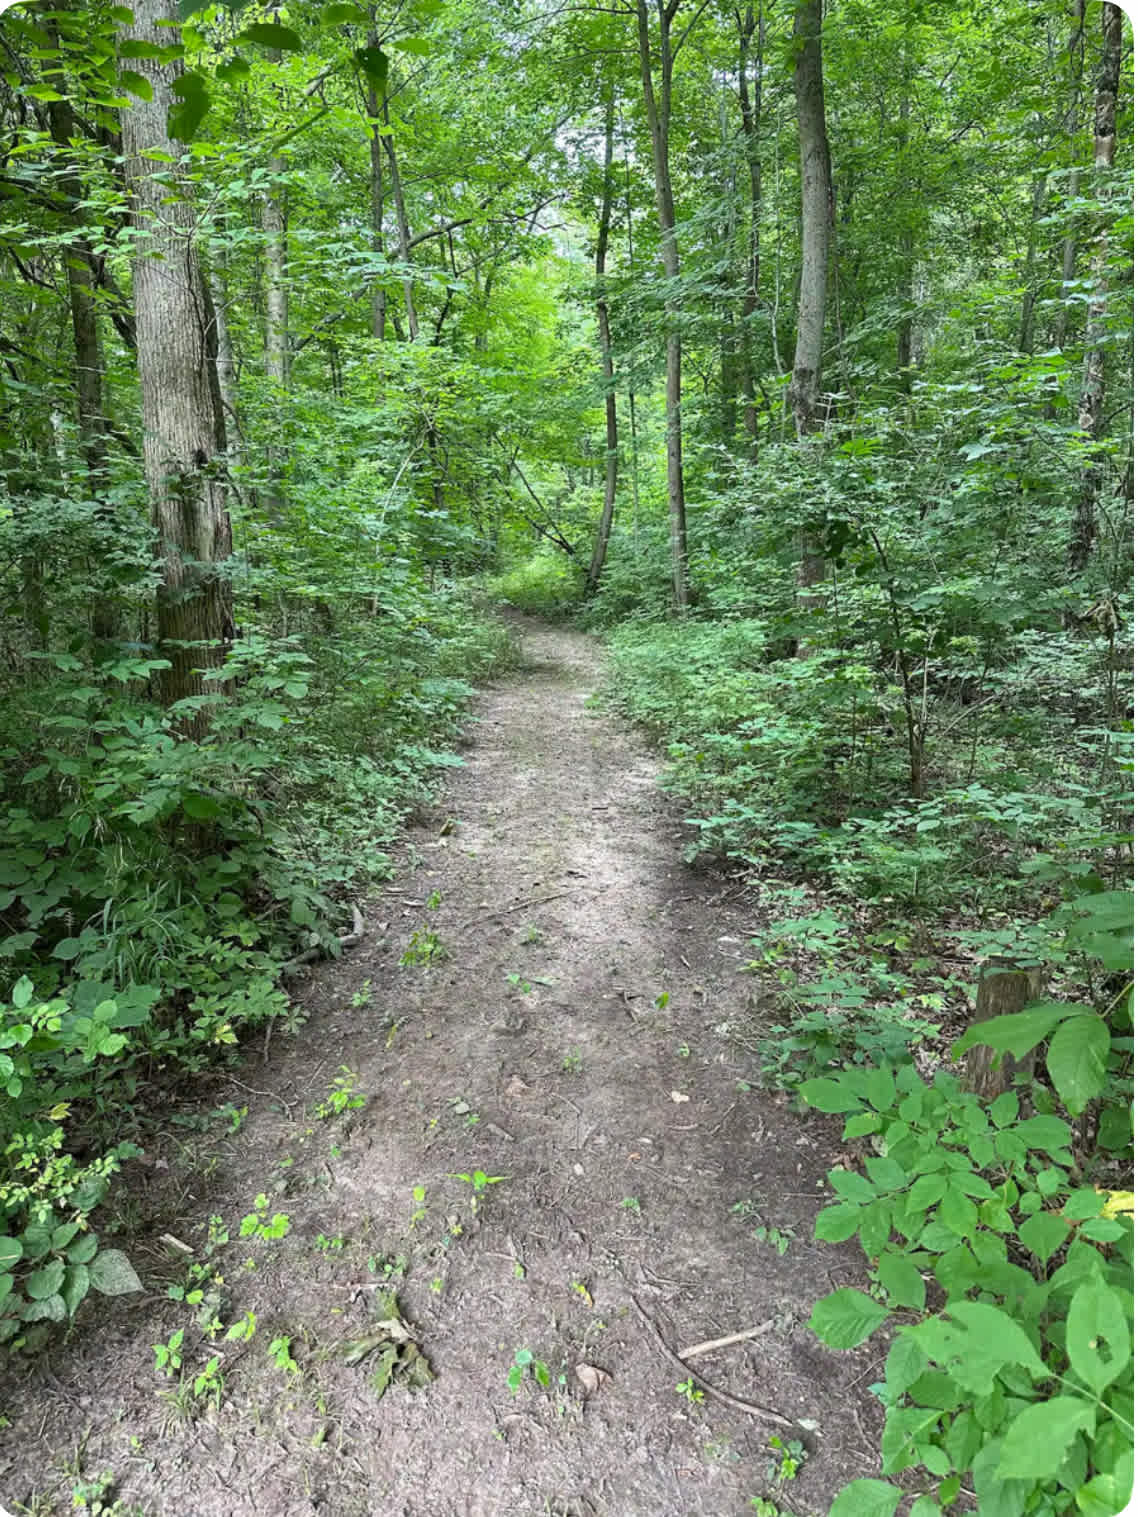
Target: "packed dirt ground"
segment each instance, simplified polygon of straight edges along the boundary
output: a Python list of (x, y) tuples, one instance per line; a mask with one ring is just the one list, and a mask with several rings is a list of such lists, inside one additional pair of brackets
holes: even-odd
[[(840, 1152), (837, 1126), (763, 1091), (752, 1045), (764, 1014), (756, 979), (740, 972), (762, 905), (733, 881), (695, 873), (680, 860), (688, 829), (655, 785), (657, 766), (638, 736), (587, 704), (601, 666), (598, 645), (579, 633), (527, 624), (524, 669), (478, 698), (463, 757), (433, 814), (407, 837), (397, 877), (366, 906), (364, 941), (294, 985), (302, 1027), (290, 1039), (280, 1030), (201, 1103), (171, 1110), (118, 1196), (118, 1225), (146, 1292), (85, 1307), (69, 1340), (41, 1362), (4, 1371), (0, 1507), (41, 1517), (68, 1510), (85, 1487), (88, 1510), (165, 1517), (358, 1517), (747, 1517), (755, 1512), (821, 1513), (845, 1480), (875, 1473), (877, 1341), (844, 1356), (823, 1349), (805, 1325), (815, 1299), (840, 1285), (865, 1283), (858, 1252), (812, 1241), (826, 1173)], [(181, 1378), (157, 1371), (155, 1350), (181, 1328)], [(676, 1361), (692, 1345), (754, 1329), (746, 1339)], [(803, 1446), (787, 1479), (771, 1437)], [(204, 1291), (200, 1305), (170, 1299), (168, 1286)]]

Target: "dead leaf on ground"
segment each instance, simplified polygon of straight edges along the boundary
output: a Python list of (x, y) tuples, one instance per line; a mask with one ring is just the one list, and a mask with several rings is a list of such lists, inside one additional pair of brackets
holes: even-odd
[(672, 1101), (676, 1103), (685, 1103), (690, 1102), (690, 1095), (679, 1091), (673, 1090), (671, 1096)]
[(393, 1382), (413, 1391), (424, 1388), (434, 1379), (434, 1374), (424, 1354), (414, 1341), (411, 1330), (400, 1313), (395, 1292), (376, 1295), (373, 1307), (375, 1321), (373, 1330), (363, 1337), (342, 1343), (337, 1351), (347, 1366), (358, 1365), (375, 1352), (380, 1353), (369, 1381), (380, 1398)]
[(505, 1091), (506, 1095), (517, 1100), (529, 1092), (529, 1086), (515, 1073), (509, 1079), (506, 1084)]
[(599, 1392), (612, 1378), (609, 1373), (598, 1367), (586, 1363), (582, 1363), (575, 1366), (575, 1376), (587, 1398)]

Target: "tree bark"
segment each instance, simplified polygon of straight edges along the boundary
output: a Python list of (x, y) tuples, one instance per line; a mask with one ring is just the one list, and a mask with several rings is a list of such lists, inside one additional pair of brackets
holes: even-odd
[[(822, 0), (798, 0), (794, 23), (796, 44), (795, 89), (800, 153), (802, 252), (795, 351), (789, 397), (799, 440), (816, 430), (817, 404), (821, 378), (832, 203), (830, 156), (826, 126), (821, 42)], [(809, 611), (819, 607), (823, 598), (815, 589), (825, 577), (825, 559), (811, 533), (805, 528), (799, 534), (797, 580), (800, 608)], [(799, 642), (799, 653), (805, 652), (805, 642)]]
[(605, 562), (615, 504), (618, 468), (618, 425), (609, 314), (604, 282), (613, 202), (613, 156), (615, 105), (611, 92), (606, 106), (603, 184), (595, 262), (597, 293), (596, 301), (599, 347), (604, 388), (606, 427), (606, 454), (604, 499), (592, 556), (586, 576), (585, 594), (590, 597), (597, 589)]
[[(743, 397), (743, 426), (752, 458), (757, 456), (758, 434), (752, 334), (753, 319), (758, 307), (760, 267), (760, 237), (762, 198), (762, 172), (758, 138), (758, 125), (761, 115), (764, 23), (761, 0), (757, 18), (752, 4), (748, 3), (742, 16), (735, 11), (739, 36), (738, 89), (749, 181), (749, 211), (745, 284), (742, 306), (742, 327), (739, 356), (741, 386)], [(754, 92), (752, 104), (749, 75), (754, 64)], [(758, 51), (752, 54), (752, 40), (758, 35)]]
[[(225, 567), (233, 548), (219, 442), (224, 427), (215, 402), (216, 386), (205, 291), (194, 240), (195, 217), (186, 186), (171, 181), (170, 163), (178, 161), (178, 146), (168, 136), (167, 119), (181, 65), (133, 58), (130, 66), (150, 79), (154, 95), (150, 101), (134, 100), (123, 112), (123, 140), (132, 222), (138, 233), (134, 271), (135, 318), (144, 433), (143, 460), (162, 569), (156, 608), (158, 651), (171, 665), (160, 677), (166, 705), (205, 694), (202, 672), (221, 665), (233, 635), (232, 591)], [(124, 35), (149, 46), (166, 47), (177, 18), (173, 0), (133, 0), (134, 21)], [(209, 724), (205, 710), (187, 712), (181, 723), (186, 736), (201, 737)]]
[(1038, 171), (1034, 178), (1030, 220), (1024, 263), (1024, 286), (1017, 343), (1018, 352), (1029, 356), (1034, 350), (1035, 325), (1035, 309), (1038, 297), (1037, 268), (1038, 224), (1045, 204), (1047, 184), (1047, 175)]
[(676, 285), (680, 272), (674, 200), (670, 166), (669, 138), (674, 60), (670, 28), (680, 0), (656, 0), (660, 37), (660, 90), (656, 93), (647, 0), (637, 0), (636, 7), (640, 70), (653, 157), (655, 194), (661, 238), (661, 256), (668, 288), (666, 299), (668, 330), (666, 345), (666, 450), (674, 609), (682, 616), (688, 605), (687, 527), (682, 449), (682, 353)]
[(797, 333), (790, 396), (798, 436), (814, 431), (821, 375), (832, 202), (830, 155), (826, 128), (821, 44), (822, 0), (798, 0), (794, 23), (796, 46), (795, 84), (801, 172), (802, 260), (797, 320)]
[[(409, 340), (416, 341), (419, 333), (419, 323), (414, 297), (413, 279), (410, 274), (411, 249), (410, 233), (393, 135), (389, 132), (384, 135), (383, 141), (388, 160), (393, 202), (395, 209), (399, 257), (405, 271), (402, 283)], [(385, 96), (382, 105), (384, 124), (388, 125), (390, 120), (388, 102)]]
[[(1020, 1012), (1031, 1002), (1039, 998), (1042, 988), (1042, 970), (1038, 968), (1023, 970), (1009, 965), (997, 958), (982, 964), (977, 991), (974, 1023)], [(989, 1103), (1009, 1088), (1015, 1075), (1034, 1072), (1035, 1050), (1018, 1062), (1009, 1053), (994, 1062), (993, 1050), (981, 1044), (966, 1050), (962, 1086)]]
[[(1075, 574), (1081, 573), (1089, 562), (1095, 535), (1095, 509), (1102, 478), (1102, 462), (1097, 449), (1103, 426), (1106, 368), (1104, 341), (1109, 290), (1109, 228), (1104, 224), (1099, 233), (1093, 264), (1095, 290), (1088, 308), (1084, 375), (1077, 422), (1087, 442), (1087, 460), (1083, 467), (1069, 552), (1070, 567)], [(1094, 126), (1094, 172), (1100, 182), (1113, 166), (1116, 143), (1116, 120), (1122, 45), (1122, 13), (1118, 4), (1102, 4), (1103, 62), (1095, 103)]]
[[(379, 126), (381, 106), (373, 83), (369, 83), (367, 93), (367, 108), (371, 126), (369, 132), (371, 217), (372, 221), (372, 250), (382, 259), (384, 252), (383, 221), (384, 202), (383, 149)], [(377, 275), (373, 279), (371, 300), (372, 336), (380, 341), (386, 340), (386, 314), (387, 292), (383, 279)], [(378, 35), (373, 27), (368, 37), (369, 47), (378, 48)], [(375, 13), (372, 6), (370, 15), (374, 24)]]

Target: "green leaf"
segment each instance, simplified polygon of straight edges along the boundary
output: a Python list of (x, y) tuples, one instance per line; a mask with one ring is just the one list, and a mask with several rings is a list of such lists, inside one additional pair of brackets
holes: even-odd
[(1103, 1280), (1095, 1279), (1079, 1285), (1072, 1298), (1066, 1324), (1066, 1348), (1072, 1367), (1097, 1396), (1122, 1374), (1133, 1356), (1126, 1316), (1115, 1292)]
[(355, 50), (355, 60), (378, 94), (382, 95), (385, 91), (388, 74), (388, 58), (379, 48), (369, 46)]
[(68, 1265), (60, 1292), (66, 1306), (68, 1315), (73, 1317), (82, 1301), (86, 1296), (90, 1288), (90, 1273), (86, 1265), (81, 1263)]
[(30, 1274), (24, 1282), (24, 1291), (33, 1300), (43, 1300), (58, 1293), (64, 1278), (65, 1266), (62, 1259), (52, 1259), (48, 1264)]
[(919, 1176), (910, 1189), (907, 1196), (907, 1209), (912, 1212), (921, 1211), (938, 1202), (944, 1197), (947, 1187), (947, 1176), (943, 1173), (931, 1173)]
[(221, 815), (222, 809), (216, 800), (209, 796), (198, 793), (187, 793), (182, 796), (181, 806), (187, 816), (194, 820), (211, 820)]
[(324, 6), (321, 18), (324, 25), (355, 24), (362, 24), (367, 22), (367, 14), (356, 5), (343, 3), (335, 3)]
[(1046, 1063), (1055, 1090), (1066, 1107), (1074, 1115), (1080, 1115), (1092, 1099), (1098, 1096), (1105, 1086), (1107, 1057), (1110, 1051), (1110, 1032), (1104, 1020), (1093, 1013), (1072, 1018), (1059, 1027), (1049, 1045)]
[(839, 1491), (829, 1509), (829, 1517), (892, 1517), (901, 1499), (902, 1492), (891, 1484), (879, 1480), (863, 1478), (852, 1481)]
[(210, 98), (203, 76), (190, 72), (176, 79), (171, 87), (179, 102), (169, 113), (168, 127), (171, 137), (186, 143), (190, 142), (210, 107)]
[(826, 1077), (816, 1077), (805, 1081), (798, 1087), (798, 1093), (807, 1104), (823, 1112), (836, 1113), (861, 1110), (863, 1104), (859, 1096), (852, 1094), (848, 1086), (840, 1080)]
[(1020, 1239), (1033, 1255), (1045, 1264), (1051, 1257), (1067, 1240), (1070, 1235), (1070, 1227), (1062, 1218), (1046, 1211), (1039, 1211), (1018, 1226), (1017, 1231)]
[(395, 49), (416, 56), (429, 56), (432, 51), (432, 44), (426, 39), (419, 37), (409, 37), (393, 41), (390, 45)]
[(215, 77), (225, 83), (238, 83), (250, 76), (251, 70), (249, 63), (239, 55), (235, 55), (226, 61), (219, 64), (215, 70)]
[(822, 1342), (833, 1348), (846, 1349), (855, 1347), (866, 1340), (889, 1316), (889, 1310), (860, 1291), (844, 1286), (815, 1303), (808, 1325)]
[(34, 987), (32, 980), (26, 975), (21, 975), (12, 989), (11, 994), (11, 1001), (14, 1008), (18, 1010), (24, 1009), (29, 1003), (33, 995)]
[(946, 1315), (958, 1321), (967, 1331), (969, 1336), (969, 1351), (973, 1346), (982, 1349), (984, 1357), (1005, 1364), (1018, 1364), (1025, 1368), (1036, 1379), (1047, 1373), (1046, 1367), (1021, 1326), (1006, 1312), (999, 1307), (977, 1302), (956, 1302), (945, 1307)]
[(153, 87), (151, 81), (143, 75), (133, 70), (124, 69), (120, 71), (118, 77), (120, 86), (134, 96), (145, 101), (153, 100)]
[(1028, 1479), (1039, 1481), (1050, 1479), (1058, 1472), (1071, 1445), (1080, 1432), (1092, 1432), (1095, 1421), (1095, 1408), (1089, 1401), (1070, 1396), (1057, 1396), (1030, 1406), (1016, 1416), (1005, 1433), (996, 1474), (1000, 1479)]
[(880, 1257), (877, 1267), (877, 1277), (888, 1294), (890, 1307), (911, 1307), (919, 1310), (924, 1308), (926, 1299), (925, 1283), (916, 1265), (905, 1255), (886, 1251)]
[(1100, 1473), (1076, 1491), (1075, 1498), (1079, 1510), (1083, 1517), (1115, 1517), (1126, 1509), (1133, 1491), (1133, 1453), (1127, 1452), (1111, 1472)]
[(1017, 1059), (1021, 1059), (1045, 1037), (1062, 1019), (1087, 1010), (1084, 1006), (1064, 1003), (1046, 1003), (1018, 1013), (996, 1017), (971, 1024), (962, 1036), (953, 1043), (951, 1053), (953, 1058), (958, 1058), (971, 1047), (981, 1045), (1000, 1053), (1009, 1052)]
[(875, 1113), (857, 1113), (847, 1119), (843, 1131), (843, 1142), (880, 1131), (882, 1124), (882, 1118)]
[(52, 956), (61, 960), (70, 961), (76, 959), (82, 950), (82, 945), (80, 939), (73, 937), (68, 937), (61, 940), (52, 951)]
[(90, 1284), (94, 1289), (107, 1296), (117, 1296), (141, 1291), (143, 1287), (126, 1254), (117, 1249), (106, 1249), (99, 1253), (90, 1267)]
[(855, 1204), (843, 1203), (838, 1205), (828, 1207), (819, 1213), (815, 1226), (815, 1238), (830, 1243), (842, 1242), (853, 1236), (859, 1226), (862, 1209)]
[(23, 1256), (23, 1246), (19, 1240), (10, 1236), (0, 1236), (0, 1270), (11, 1271)]
[(971, 1200), (952, 1184), (950, 1179), (945, 1195), (937, 1208), (936, 1219), (941, 1225), (957, 1237), (968, 1237), (975, 1231), (977, 1223), (977, 1209)]
[(300, 37), (295, 31), (278, 23), (266, 22), (252, 23), (237, 38), (238, 42), (247, 41), (264, 48), (282, 51), (303, 51), (303, 45)]
[(1019, 1123), (1015, 1129), (1015, 1135), (1030, 1149), (1039, 1149), (1054, 1157), (1070, 1143), (1070, 1129), (1068, 1124), (1058, 1117), (1046, 1115), (1035, 1115)]
[(93, 1233), (88, 1233), (71, 1245), (67, 1252), (67, 1257), (70, 1262), (80, 1264), (89, 1264), (97, 1251), (98, 1245), (97, 1235)]

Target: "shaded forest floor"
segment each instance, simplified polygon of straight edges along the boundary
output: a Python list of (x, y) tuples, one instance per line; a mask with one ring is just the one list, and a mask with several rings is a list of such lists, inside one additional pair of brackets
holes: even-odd
[[(434, 814), (408, 837), (398, 877), (368, 905), (366, 940), (295, 987), (306, 1025), (212, 1088), (208, 1102), (172, 1112), (116, 1204), (146, 1293), (86, 1307), (67, 1345), (1, 1383), (0, 1506), (38, 1514), (71, 1511), (73, 1491), (109, 1473), (120, 1513), (425, 1517), (746, 1517), (761, 1496), (796, 1514), (823, 1512), (846, 1479), (874, 1473), (876, 1342), (845, 1356), (824, 1351), (805, 1326), (814, 1300), (839, 1285), (864, 1283), (859, 1254), (812, 1242), (824, 1175), (839, 1153), (838, 1126), (756, 1090), (754, 981), (739, 974), (757, 911), (731, 886), (682, 866), (683, 818), (655, 789), (656, 765), (637, 737), (586, 705), (600, 668), (596, 644), (572, 632), (525, 624), (526, 667), (478, 698), (465, 754)], [(389, 1289), (436, 1379), (414, 1393), (395, 1380), (380, 1400), (369, 1380), (385, 1355), (372, 1313)], [(683, 1389), (649, 1322), (674, 1349), (759, 1326), (760, 1335), (691, 1361), (716, 1386), (805, 1429)], [(224, 1329), (256, 1313), (250, 1340), (202, 1337), (191, 1306), (168, 1299), (168, 1285), (217, 1291)], [(796, 1478), (779, 1486), (769, 1474), (771, 1435), (803, 1441), (808, 1454)], [(184, 1326), (182, 1386), (156, 1372), (153, 1350)], [(288, 1216), (283, 1237), (239, 1236), (261, 1196), (260, 1219)], [(370, 1338), (374, 1349), (356, 1365), (344, 1362), (344, 1342)], [(532, 1354), (513, 1391), (507, 1381), (519, 1350)], [(196, 1395), (193, 1383), (214, 1356), (220, 1363)]]

